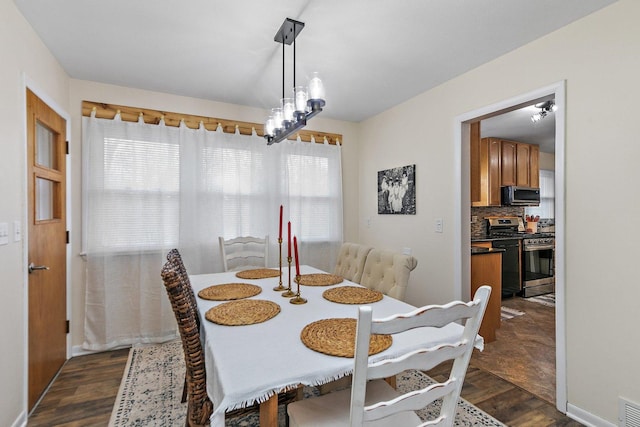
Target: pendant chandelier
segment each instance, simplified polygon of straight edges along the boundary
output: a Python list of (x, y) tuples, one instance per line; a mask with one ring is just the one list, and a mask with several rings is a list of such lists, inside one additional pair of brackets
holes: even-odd
[[(279, 106), (271, 110), (271, 114), (266, 120), (264, 126), (264, 135), (268, 145), (282, 141), (306, 126), (308, 120), (321, 112), (325, 104), (325, 93), (323, 84), (317, 73), (313, 73), (307, 87), (303, 86), (296, 86), (295, 73), (296, 60), (295, 39), (304, 27), (305, 23), (288, 18), (287, 17), (273, 39), (283, 45), (282, 65), (282, 98)], [(293, 90), (287, 98), (285, 92), (285, 44), (289, 45), (293, 44)]]

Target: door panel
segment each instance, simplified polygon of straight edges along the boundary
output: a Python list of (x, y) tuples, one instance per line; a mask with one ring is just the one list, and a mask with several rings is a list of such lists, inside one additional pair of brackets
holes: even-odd
[(30, 411), (66, 359), (66, 242), (65, 181), (66, 121), (27, 89), (28, 222), (28, 263), (34, 267), (29, 269), (28, 297), (29, 323), (28, 405)]

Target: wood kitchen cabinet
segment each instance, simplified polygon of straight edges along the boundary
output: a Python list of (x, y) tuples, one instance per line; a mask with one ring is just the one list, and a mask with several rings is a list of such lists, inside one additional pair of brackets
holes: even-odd
[(517, 182), (517, 169), (518, 143), (511, 141), (501, 140), (501, 185), (506, 186), (519, 185)]
[(500, 169), (500, 140), (493, 138), (476, 139), (478, 140), (472, 140), (470, 157), (471, 165), (471, 202), (472, 206), (501, 206), (501, 192), (500, 188), (501, 184)]
[(475, 207), (490, 206), (501, 206), (501, 186), (518, 186), (539, 188), (539, 146), (530, 144), (490, 137), (486, 138), (480, 138), (480, 122), (470, 124), (470, 189), (471, 205)]
[(530, 148), (529, 162), (530, 166), (530, 181), (529, 186), (535, 188), (539, 188), (540, 186), (539, 158), (539, 145), (531, 145)]
[(491, 286), (492, 290), (480, 328), (479, 333), (484, 339), (486, 344), (496, 340), (496, 329), (500, 328), (501, 324), (501, 306), (502, 284), (502, 252), (488, 252), (490, 253), (475, 254), (471, 256), (471, 295), (473, 296), (479, 287), (485, 285)]

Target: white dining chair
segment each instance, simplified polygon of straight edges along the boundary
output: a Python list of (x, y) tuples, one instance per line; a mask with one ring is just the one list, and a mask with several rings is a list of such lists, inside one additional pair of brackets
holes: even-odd
[[(455, 301), (445, 305), (436, 305), (419, 308), (409, 313), (399, 314), (382, 319), (373, 319), (371, 306), (360, 306), (358, 315), (353, 375), (351, 388), (291, 403), (287, 410), (292, 427), (311, 426), (317, 427), (328, 426), (388, 426), (392, 427), (415, 426), (453, 426), (458, 401), (477, 334), (491, 291), (490, 286), (482, 286), (477, 290), (472, 301), (467, 303)], [(464, 330), (457, 339), (429, 348), (422, 348), (381, 361), (370, 363), (368, 354), (371, 334), (395, 334), (411, 329), (422, 327), (441, 327), (459, 321), (464, 321)], [(451, 359), (453, 363), (448, 379), (443, 382), (438, 382), (404, 393), (394, 389), (385, 379), (409, 369), (425, 371)], [(443, 399), (437, 419), (423, 423), (414, 411), (424, 408), (438, 399)], [(430, 329), (424, 329), (424, 334), (429, 334)]]
[(263, 238), (248, 236), (239, 237), (225, 240), (223, 237), (219, 237), (219, 244), (222, 264), (224, 271), (235, 271), (250, 268), (263, 268), (268, 267), (269, 234)]

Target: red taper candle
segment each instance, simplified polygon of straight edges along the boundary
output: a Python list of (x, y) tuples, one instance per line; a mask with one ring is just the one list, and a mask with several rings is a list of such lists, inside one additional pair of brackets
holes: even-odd
[(282, 229), (283, 211), (283, 207), (284, 206), (280, 205), (279, 224), (279, 238), (281, 241), (282, 237)]
[(291, 255), (291, 223), (289, 220), (288, 225), (288, 255), (287, 255), (290, 259)]
[(296, 274), (298, 276), (300, 276), (299, 259), (298, 253), (297, 238), (295, 235), (293, 239), (295, 256)]

